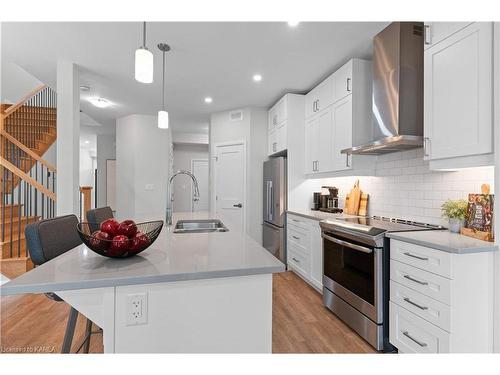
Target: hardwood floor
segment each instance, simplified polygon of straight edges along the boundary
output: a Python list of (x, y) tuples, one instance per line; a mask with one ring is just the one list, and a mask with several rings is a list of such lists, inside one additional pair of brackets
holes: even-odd
[[(373, 353), (374, 349), (322, 305), (321, 295), (291, 271), (274, 275), (273, 292), (273, 353)], [(21, 352), (25, 350), (40, 350), (44, 352), (60, 352), (70, 306), (65, 303), (51, 301), (43, 295), (1, 296), (0, 311), (0, 352)], [(86, 319), (80, 315), (78, 321), (72, 348), (73, 353), (82, 341), (84, 333)], [(102, 334), (94, 334), (91, 341), (90, 353), (103, 353)]]

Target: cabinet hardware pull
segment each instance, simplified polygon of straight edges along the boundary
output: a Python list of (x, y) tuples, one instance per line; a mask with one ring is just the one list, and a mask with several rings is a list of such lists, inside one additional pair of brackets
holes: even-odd
[(300, 221), (296, 219), (292, 219), (292, 221), (296, 222), (300, 222)]
[(403, 331), (402, 334), (407, 337), (411, 340), (416, 343), (421, 347), (427, 347), (427, 344), (416, 339), (411, 336), (408, 332), (409, 331)]
[(316, 108), (318, 112), (320, 110), (319, 107), (320, 102), (319, 99), (315, 102), (317, 102)]
[(421, 285), (428, 285), (428, 282), (421, 281), (414, 278), (409, 275), (404, 275), (403, 277), (409, 280), (417, 283)]
[(301, 239), (300, 238), (296, 236), (292, 235), (293, 238), (297, 240)]
[(292, 257), (292, 260), (298, 263), (299, 263), (301, 262), (294, 257)]
[(317, 159), (316, 164), (316, 171), (319, 171), (319, 166), (318, 168), (319, 164), (319, 162)]
[(422, 310), (426, 310), (429, 308), (425, 306), (422, 306), (412, 301), (408, 298), (404, 298), (404, 301)]
[(348, 92), (351, 92), (350, 84), (351, 78), (347, 78), (346, 83), (346, 88)]
[(430, 143), (430, 138), (428, 137), (424, 137), (424, 156), (430, 156), (430, 154), (428, 150), (428, 143)]
[(426, 45), (430, 45), (431, 43), (430, 26), (431, 25), (424, 25), (424, 44)]
[(350, 163), (349, 162), (349, 156), (351, 155), (347, 154), (346, 155), (346, 167), (351, 167)]
[(428, 260), (430, 259), (426, 257), (422, 257), (409, 253), (410, 252), (406, 252), (402, 254), (404, 254), (404, 255), (414, 258), (421, 260)]

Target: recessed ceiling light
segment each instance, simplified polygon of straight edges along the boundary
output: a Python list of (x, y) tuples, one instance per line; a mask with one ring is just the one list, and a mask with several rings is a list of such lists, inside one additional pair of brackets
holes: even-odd
[(260, 74), (256, 74), (253, 76), (253, 80), (257, 82), (260, 82), (262, 80), (262, 76)]
[(205, 103), (212, 103), (212, 101), (213, 101), (211, 97), (207, 97), (204, 99)]
[(94, 97), (89, 99), (89, 102), (95, 106), (99, 108), (105, 108), (111, 105), (111, 103), (107, 100), (103, 98), (98, 97)]
[(291, 27), (295, 27), (301, 22), (297, 21), (288, 21), (288, 25)]
[(86, 139), (84, 143), (86, 144), (88, 144), (91, 143), (87, 140)]

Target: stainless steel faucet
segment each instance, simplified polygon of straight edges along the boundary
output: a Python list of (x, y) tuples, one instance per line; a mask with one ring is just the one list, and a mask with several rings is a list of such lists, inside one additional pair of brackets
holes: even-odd
[(172, 225), (172, 203), (174, 199), (172, 188), (172, 182), (174, 178), (178, 175), (182, 174), (187, 175), (192, 179), (194, 186), (194, 191), (193, 200), (198, 201), (200, 196), (199, 191), (198, 182), (195, 176), (191, 172), (184, 170), (180, 170), (173, 173), (169, 180), (167, 187), (167, 200), (166, 217), (166, 221), (167, 225)]

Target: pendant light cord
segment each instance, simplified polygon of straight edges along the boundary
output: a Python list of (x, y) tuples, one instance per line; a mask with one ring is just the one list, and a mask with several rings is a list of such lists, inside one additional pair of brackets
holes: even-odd
[(146, 48), (146, 22), (143, 22), (143, 47)]
[(163, 51), (163, 70), (162, 87), (162, 109), (165, 110), (165, 53), (167, 52)]

